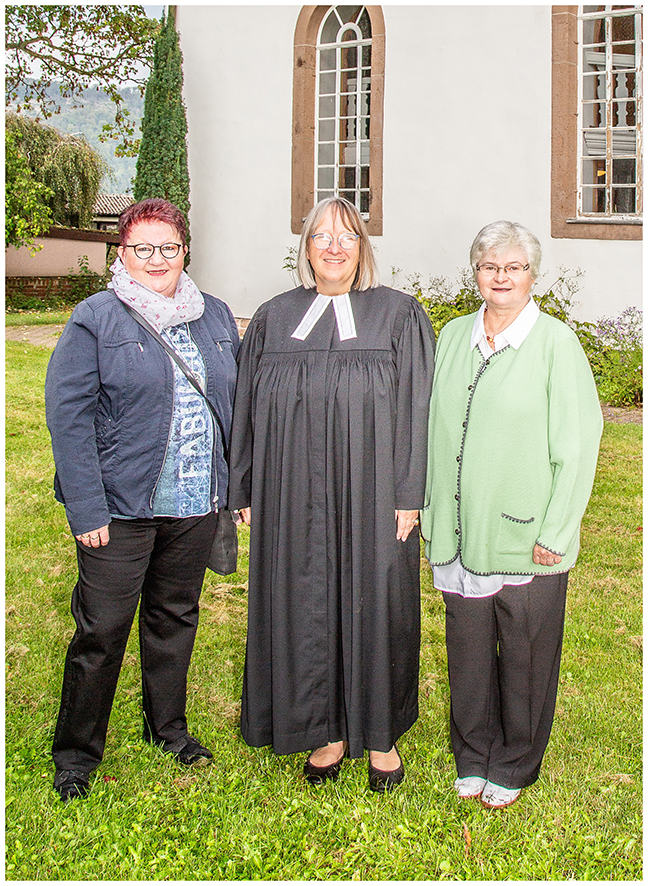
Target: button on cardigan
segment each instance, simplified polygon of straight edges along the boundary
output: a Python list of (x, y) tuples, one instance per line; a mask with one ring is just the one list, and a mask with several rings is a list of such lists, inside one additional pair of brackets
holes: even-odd
[[(475, 574), (541, 574), (571, 569), (578, 554), (580, 523), (592, 489), (603, 420), (589, 363), (573, 331), (556, 319), (542, 313), (519, 349), (507, 347), (483, 361), (478, 349), (469, 349), (475, 314), (453, 320), (442, 330), (438, 343), (434, 387), (430, 408), (428, 472), (425, 505), (421, 515), (421, 529), (426, 542), (426, 555), (433, 565), (450, 563), (459, 554), (465, 568)], [(532, 553), (536, 543), (562, 556), (562, 562), (553, 568), (533, 564)]]

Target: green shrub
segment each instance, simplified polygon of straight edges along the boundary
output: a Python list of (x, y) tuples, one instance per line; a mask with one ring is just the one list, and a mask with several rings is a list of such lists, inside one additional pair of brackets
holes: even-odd
[(69, 304), (77, 304), (94, 293), (104, 290), (112, 275), (107, 271), (102, 275), (96, 273), (89, 269), (88, 255), (84, 255), (77, 260), (78, 270), (75, 274), (70, 267), (70, 277), (68, 278), (70, 282), (70, 287)]
[(628, 307), (617, 319), (601, 318), (598, 322), (595, 333), (597, 347), (593, 353), (588, 354), (597, 383), (601, 399), (605, 402), (619, 406), (636, 406), (641, 404), (643, 395), (642, 357), (643, 335), (643, 313), (635, 307)]
[(297, 268), (298, 248), (290, 246), (287, 249), (287, 254), (284, 259), (282, 269), (286, 271), (290, 274), (294, 286), (297, 287), (300, 285), (299, 277)]
[[(575, 294), (580, 288), (579, 277), (583, 274), (579, 268), (574, 271), (561, 267), (558, 278), (543, 292), (534, 292), (534, 298), (542, 311), (566, 323), (576, 333), (591, 365), (601, 401), (612, 406), (639, 406), (643, 398), (642, 359), (642, 312), (634, 307), (627, 308), (617, 319), (600, 318), (596, 323), (576, 320), (572, 316)], [(425, 284), (419, 274), (408, 275), (403, 289), (416, 297), (425, 308), (437, 336), (445, 324), (454, 318), (475, 312), (479, 309), (482, 299), (471, 271), (463, 268), (457, 281), (459, 288), (444, 276), (430, 277)], [(392, 277), (396, 277), (400, 270), (392, 267)]]
[[(28, 291), (19, 290), (15, 291), (7, 289), (5, 297), (5, 309), (7, 313), (18, 313), (28, 311), (58, 311), (72, 307), (89, 296), (105, 289), (112, 275), (108, 270), (102, 275), (89, 270), (88, 255), (83, 255), (77, 260), (78, 270), (69, 269), (69, 276), (62, 279), (67, 280), (67, 285), (60, 286), (60, 278), (52, 278), (51, 284), (48, 291), (42, 296), (34, 296)], [(107, 265), (108, 269), (116, 254), (116, 247), (110, 247)]]
[(53, 284), (51, 292), (44, 297), (35, 296), (21, 290), (14, 291), (7, 289), (5, 293), (5, 311), (9, 314), (17, 314), (36, 311), (43, 312), (58, 311), (68, 307), (68, 299), (65, 293), (61, 294), (58, 288), (55, 289)]
[[(462, 269), (458, 278), (459, 290), (457, 294), (453, 294), (453, 284), (444, 276), (430, 277), (427, 284), (423, 283), (420, 274), (407, 275), (403, 290), (415, 296), (425, 309), (431, 321), (436, 337), (447, 322), (457, 317), (472, 313), (478, 310), (482, 300), (470, 270)], [(393, 277), (398, 273), (398, 269), (391, 268)]]

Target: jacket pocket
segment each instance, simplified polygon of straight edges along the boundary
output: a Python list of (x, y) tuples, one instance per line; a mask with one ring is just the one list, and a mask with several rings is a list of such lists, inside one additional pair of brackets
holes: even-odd
[(502, 512), (500, 518), (496, 543), (496, 552), (503, 554), (524, 554), (531, 555), (535, 542), (536, 532), (535, 517), (525, 517), (515, 516)]
[(129, 335), (117, 337), (109, 340), (107, 339), (101, 342), (102, 346), (105, 348), (116, 348), (131, 344), (138, 346), (143, 344), (142, 340), (138, 333), (133, 335)]

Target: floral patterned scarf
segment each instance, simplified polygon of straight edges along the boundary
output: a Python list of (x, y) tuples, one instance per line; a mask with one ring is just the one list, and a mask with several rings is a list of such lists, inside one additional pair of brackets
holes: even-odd
[(131, 305), (159, 333), (166, 328), (197, 319), (202, 316), (204, 309), (204, 299), (202, 294), (186, 272), (182, 271), (173, 298), (167, 297), (156, 292), (132, 278), (118, 257), (110, 268), (113, 274), (112, 280), (108, 284), (108, 288), (113, 290), (118, 298), (125, 303)]

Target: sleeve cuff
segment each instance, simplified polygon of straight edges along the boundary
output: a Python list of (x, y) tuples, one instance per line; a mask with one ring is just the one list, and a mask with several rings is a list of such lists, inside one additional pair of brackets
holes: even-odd
[(66, 514), (73, 535), (78, 535), (95, 530), (111, 523), (111, 518), (106, 503), (105, 495), (98, 495), (95, 497), (87, 500), (71, 502), (65, 502)]
[(537, 539), (536, 544), (540, 546), (554, 555), (562, 557), (566, 556), (566, 552), (559, 552), (553, 549), (545, 544), (541, 541)]

